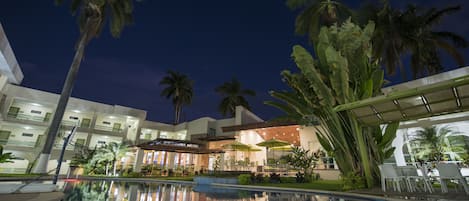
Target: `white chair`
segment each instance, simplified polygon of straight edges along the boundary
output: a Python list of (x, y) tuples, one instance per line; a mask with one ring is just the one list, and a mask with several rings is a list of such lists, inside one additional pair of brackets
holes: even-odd
[(401, 176), (405, 177), (406, 185), (409, 191), (412, 192), (416, 192), (418, 189), (418, 183), (421, 182), (423, 183), (423, 189), (426, 193), (427, 191), (431, 193), (433, 192), (433, 188), (431, 184), (431, 183), (426, 175), (420, 176), (419, 177), (418, 171), (416, 167), (411, 165), (409, 166), (398, 166), (397, 168), (399, 176)]
[(399, 176), (395, 168), (394, 169), (394, 165), (388, 164), (383, 164), (378, 166), (380, 171), (381, 177), (381, 183), (383, 192), (386, 192), (386, 183), (387, 181), (391, 181), (393, 186), (393, 189), (399, 191), (397, 192), (401, 192), (401, 188), (400, 183), (401, 181), (405, 181), (405, 177), (401, 176)]
[(464, 189), (465, 193), (469, 195), (469, 188), (466, 180), (462, 175), (457, 165), (453, 164), (440, 163), (436, 165), (438, 170), (441, 184), (441, 189), (443, 193), (447, 193), (448, 191), (447, 185), (445, 180), (453, 180), (457, 181), (457, 183), (462, 185)]

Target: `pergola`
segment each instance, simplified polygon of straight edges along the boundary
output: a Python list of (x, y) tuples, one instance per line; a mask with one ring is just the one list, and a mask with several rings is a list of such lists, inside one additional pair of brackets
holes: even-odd
[[(432, 124), (454, 122), (469, 119), (469, 78), (469, 67), (463, 67), (455, 70), (424, 78), (396, 85), (382, 89), (383, 95), (363, 100), (336, 106), (334, 112), (347, 111), (351, 111), (357, 118), (362, 123), (366, 125), (379, 125), (397, 121), (401, 121), (400, 128), (405, 128), (427, 126)], [(398, 135), (394, 141), (392, 146), (396, 147), (394, 154), (397, 165), (406, 165), (403, 150), (403, 146), (405, 142), (403, 136)]]
[(373, 125), (387, 123), (397, 121), (406, 121), (447, 114), (460, 112), (469, 111), (469, 67), (465, 67), (459, 69), (420, 79), (408, 82), (382, 89), (384, 95), (337, 106), (333, 109), (337, 112), (342, 111), (350, 111), (355, 114), (359, 121), (368, 125)]

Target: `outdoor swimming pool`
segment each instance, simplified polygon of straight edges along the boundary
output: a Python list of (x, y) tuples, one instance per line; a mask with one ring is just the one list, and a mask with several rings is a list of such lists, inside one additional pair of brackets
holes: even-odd
[(227, 188), (220, 188), (204, 185), (190, 185), (176, 184), (154, 183), (132, 183), (116, 181), (79, 181), (66, 183), (63, 190), (66, 194), (65, 201), (72, 201), (78, 200), (89, 201), (171, 201), (260, 201), (326, 201), (367, 200), (375, 200), (373, 199), (363, 199), (354, 197), (352, 198), (337, 197), (332, 195), (321, 195), (305, 193), (272, 192), (252, 191)]

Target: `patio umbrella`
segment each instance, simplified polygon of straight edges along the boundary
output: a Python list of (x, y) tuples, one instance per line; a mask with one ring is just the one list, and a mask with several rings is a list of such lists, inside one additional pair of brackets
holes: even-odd
[(238, 151), (246, 151), (250, 149), (251, 147), (249, 145), (236, 141), (234, 141), (234, 142), (223, 145), (222, 148), (225, 149), (233, 150)]
[(286, 146), (272, 147), (271, 150), (273, 150), (286, 151), (290, 151), (294, 148), (290, 145), (284, 145)]
[(278, 147), (289, 145), (290, 145), (290, 143), (285, 141), (275, 139), (272, 139), (268, 140), (261, 142), (255, 145), (260, 146), (262, 146), (267, 148)]
[(272, 139), (268, 140), (261, 142), (255, 145), (260, 146), (266, 147), (266, 148), (268, 152), (269, 148), (280, 147), (289, 145), (291, 144), (285, 141), (275, 139)]

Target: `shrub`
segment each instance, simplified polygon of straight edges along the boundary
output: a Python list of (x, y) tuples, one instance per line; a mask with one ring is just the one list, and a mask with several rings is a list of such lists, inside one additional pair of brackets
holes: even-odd
[(238, 176), (238, 183), (242, 185), (246, 185), (251, 184), (251, 175), (249, 174), (242, 174)]
[(363, 177), (358, 173), (349, 172), (348, 174), (344, 175), (342, 175), (343, 189), (343, 190), (347, 191), (348, 190), (361, 189), (366, 187), (365, 182), (365, 178)]
[(280, 174), (272, 173), (271, 173), (269, 178), (269, 182), (272, 183), (279, 183), (281, 182), (280, 178)]

